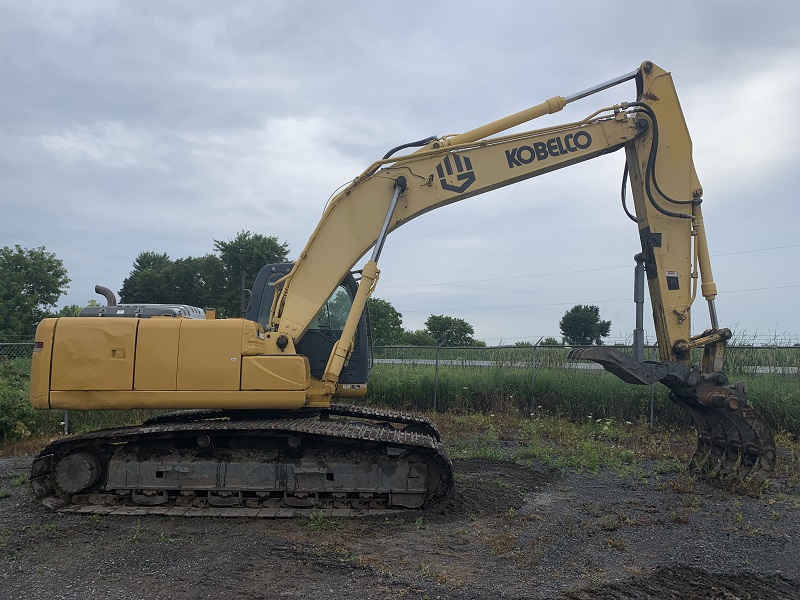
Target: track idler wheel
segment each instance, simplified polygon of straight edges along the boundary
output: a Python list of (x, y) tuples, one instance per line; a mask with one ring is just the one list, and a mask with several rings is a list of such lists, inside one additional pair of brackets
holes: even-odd
[(57, 462), (54, 471), (55, 482), (58, 488), (67, 494), (75, 494), (89, 488), (97, 482), (102, 472), (102, 466), (97, 456), (89, 452), (76, 452), (67, 455)]
[(775, 470), (776, 452), (772, 430), (758, 413), (744, 401), (745, 387), (742, 381), (734, 387), (720, 386), (705, 382), (698, 385), (691, 397), (672, 390), (669, 397), (692, 416), (697, 430), (697, 446), (690, 465), (693, 469), (730, 485), (743, 484), (757, 488)]

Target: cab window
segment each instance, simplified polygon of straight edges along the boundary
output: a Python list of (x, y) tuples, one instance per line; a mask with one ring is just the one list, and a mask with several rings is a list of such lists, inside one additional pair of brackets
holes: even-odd
[(309, 327), (310, 330), (317, 330), (342, 331), (349, 313), (352, 305), (352, 301), (346, 289), (340, 285), (334, 292), (319, 312)]
[(268, 277), (265, 290), (261, 297), (261, 301), (258, 313), (258, 321), (266, 330), (269, 326), (270, 311), (275, 293), (275, 282), (284, 277), (285, 277), (285, 273), (279, 272), (274, 272)]

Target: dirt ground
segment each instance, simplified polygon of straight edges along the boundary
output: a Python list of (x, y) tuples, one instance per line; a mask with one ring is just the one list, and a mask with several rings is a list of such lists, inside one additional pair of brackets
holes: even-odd
[(800, 486), (794, 481), (776, 480), (758, 497), (732, 494), (685, 475), (652, 473), (620, 478), (611, 473), (587, 474), (528, 467), (497, 460), (456, 460), (457, 494), (445, 511), (350, 519), (313, 517), (293, 520), (97, 516), (53, 513), (35, 502), (25, 481), (31, 456), (0, 458), (0, 551), (0, 598), (31, 599), (168, 599), (225, 598), (229, 600), (263, 598), (532, 598), (614, 599), (653, 598), (800, 598)]

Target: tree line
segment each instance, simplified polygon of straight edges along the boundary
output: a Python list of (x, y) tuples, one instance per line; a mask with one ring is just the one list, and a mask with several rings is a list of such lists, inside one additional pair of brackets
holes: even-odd
[[(405, 330), (402, 325), (402, 315), (388, 301), (378, 298), (370, 298), (367, 303), (372, 324), (373, 339), (377, 345), (442, 346), (487, 346), (484, 341), (473, 338), (474, 328), (465, 320), (443, 315), (432, 315), (426, 320), (424, 330)], [(539, 343), (543, 345), (568, 345), (573, 346), (602, 345), (602, 338), (609, 335), (611, 323), (600, 318), (599, 307), (588, 305), (576, 305), (565, 314), (558, 324), (563, 337), (561, 341), (551, 337), (543, 338)], [(522, 347), (534, 345), (529, 340), (514, 344)]]
[(213, 253), (198, 257), (189, 257), (172, 260), (166, 253), (141, 252), (135, 260), (130, 275), (125, 279), (119, 292), (121, 303), (167, 303), (216, 308), (219, 317), (228, 318), (240, 316), (242, 280), (246, 285), (251, 285), (261, 267), (267, 264), (283, 263), (288, 261), (289, 246), (286, 242), (280, 243), (277, 237), (242, 231), (229, 241), (213, 240)]
[[(150, 303), (183, 304), (201, 307), (214, 307), (221, 318), (240, 316), (242, 281), (251, 285), (261, 267), (267, 264), (288, 262), (289, 245), (275, 237), (242, 231), (228, 241), (213, 240), (213, 251), (202, 256), (171, 259), (168, 254), (149, 251), (141, 252), (134, 261), (132, 269), (119, 291), (119, 302), (131, 304)], [(67, 289), (70, 279), (62, 261), (43, 247), (28, 249), (17, 246), (0, 248), (0, 340), (31, 339), (41, 318), (53, 316), (77, 316), (82, 306), (71, 305), (56, 309), (57, 302)], [(486, 346), (484, 341), (474, 338), (474, 327), (464, 319), (443, 315), (430, 315), (421, 330), (405, 330), (401, 314), (388, 301), (372, 297), (368, 302), (373, 340), (379, 345), (448, 346)], [(572, 345), (600, 344), (610, 330), (610, 322), (601, 320), (597, 306), (576, 305), (565, 314), (559, 325), (565, 343)], [(552, 337), (542, 343), (559, 343)], [(528, 341), (517, 345), (531, 345)]]

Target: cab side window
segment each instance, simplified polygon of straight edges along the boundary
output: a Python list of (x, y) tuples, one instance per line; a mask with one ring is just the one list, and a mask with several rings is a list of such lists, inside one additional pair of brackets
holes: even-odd
[(346, 289), (340, 285), (333, 293), (314, 319), (309, 328), (311, 330), (342, 331), (349, 313), (352, 305), (352, 301)]
[(274, 283), (286, 275), (280, 272), (274, 272), (268, 277), (265, 289), (261, 297), (258, 313), (258, 322), (267, 330), (269, 323), (270, 312), (274, 296), (276, 291)]

